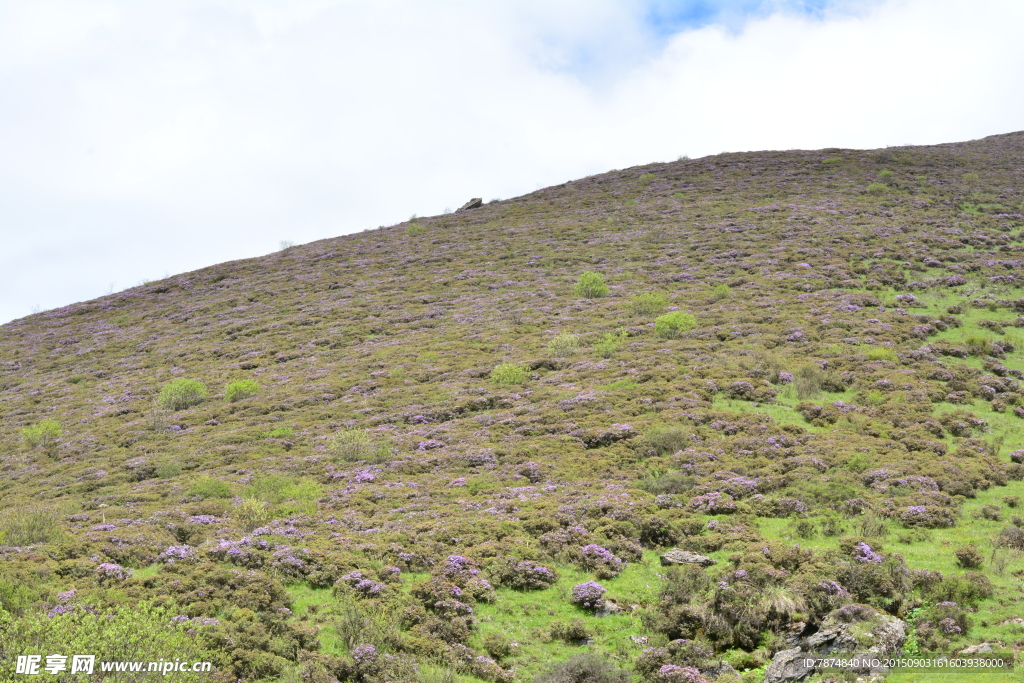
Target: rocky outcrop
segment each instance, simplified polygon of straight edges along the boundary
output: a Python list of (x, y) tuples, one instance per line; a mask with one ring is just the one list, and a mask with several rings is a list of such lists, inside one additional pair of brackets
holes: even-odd
[(703, 567), (712, 566), (718, 562), (714, 559), (698, 553), (680, 549), (672, 549), (661, 555), (661, 565), (664, 566), (688, 564), (696, 564)]
[[(834, 656), (846, 659), (869, 659), (900, 653), (906, 636), (906, 624), (901, 620), (865, 605), (852, 604), (844, 606), (828, 615), (817, 632), (803, 639), (797, 647), (777, 653), (766, 671), (765, 683), (789, 683), (804, 680), (816, 672), (818, 658)], [(872, 667), (866, 660), (864, 665), (852, 669), (856, 674), (885, 674), (888, 670), (884, 666)]]
[(463, 211), (480, 207), (483, 203), (482, 198), (472, 198), (456, 211)]

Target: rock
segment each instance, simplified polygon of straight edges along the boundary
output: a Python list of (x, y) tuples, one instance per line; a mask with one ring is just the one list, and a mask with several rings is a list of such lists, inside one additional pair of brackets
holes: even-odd
[(723, 660), (719, 660), (700, 667), (701, 673), (708, 678), (713, 680), (717, 683), (741, 683), (742, 678), (733, 666), (729, 663)]
[[(845, 606), (829, 614), (822, 622), (819, 631), (801, 640), (799, 646), (776, 654), (766, 672), (765, 683), (787, 683), (804, 680), (815, 672), (814, 661), (815, 657), (840, 656), (847, 658), (863, 655), (864, 660), (883, 655), (900, 654), (906, 635), (906, 624), (900, 619), (878, 611), (868, 606), (855, 604)], [(866, 666), (854, 670), (854, 673), (875, 675), (887, 673), (887, 668)]]
[(624, 608), (613, 600), (609, 599), (605, 599), (602, 603), (602, 606), (595, 611), (595, 615), (601, 617), (617, 614), (620, 614), (626, 611)]
[(798, 647), (777, 652), (766, 671), (764, 683), (786, 683), (804, 680), (815, 672), (811, 656)]
[(457, 211), (462, 211), (476, 208), (481, 207), (483, 203), (482, 198), (473, 198), (460, 207)]
[(990, 644), (988, 642), (970, 646), (960, 651), (959, 654), (964, 655), (971, 655), (994, 652)]
[(663, 554), (660, 559), (662, 566), (689, 564), (696, 564), (703, 567), (711, 566), (717, 563), (713, 558), (694, 552), (678, 549), (672, 549)]
[(645, 636), (641, 636), (631, 635), (630, 640), (635, 644), (642, 647), (647, 645), (649, 641), (649, 638)]

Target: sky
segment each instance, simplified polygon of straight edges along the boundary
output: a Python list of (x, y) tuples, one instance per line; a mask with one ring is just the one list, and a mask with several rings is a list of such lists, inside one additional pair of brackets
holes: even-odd
[(0, 0), (0, 323), (220, 262), (271, 253), (284, 241), (300, 244), (454, 209), (472, 197), (510, 198), (571, 179), (645, 163), (749, 150), (839, 147), (869, 148), (966, 140), (1024, 129), (1024, 43), (1017, 34), (1024, 21), (1024, 4), (1018, 0), (563, 0), (304, 0), (270, 1)]

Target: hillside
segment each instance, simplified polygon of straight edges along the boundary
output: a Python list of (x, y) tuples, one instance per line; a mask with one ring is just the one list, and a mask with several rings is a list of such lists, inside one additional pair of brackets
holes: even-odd
[[(264, 257), (222, 264), (7, 323), (0, 332), (0, 680), (12, 679), (15, 654), (90, 651), (107, 659), (187, 658), (214, 661), (215, 675), (176, 673), (176, 680), (527, 680), (587, 651), (643, 681), (684, 681), (667, 666), (700, 668), (708, 678), (731, 679), (726, 660), (747, 681), (762, 681), (772, 656), (819, 630), (826, 616), (846, 604), (864, 604), (908, 622), (907, 652), (954, 651), (985, 641), (1001, 652), (1024, 649), (1024, 510), (1024, 132), (962, 143), (868, 151), (839, 149), (731, 154), (612, 171), (473, 209), (297, 246)], [(665, 569), (658, 556), (675, 547), (708, 555), (718, 564)]]

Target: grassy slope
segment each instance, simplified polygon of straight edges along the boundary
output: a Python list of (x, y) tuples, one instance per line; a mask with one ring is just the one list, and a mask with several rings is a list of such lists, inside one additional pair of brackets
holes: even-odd
[[(1024, 370), (1024, 333), (1010, 326), (1001, 335), (977, 325), (982, 319), (1012, 323), (1020, 314), (995, 302), (1018, 299), (1021, 243), (1021, 133), (968, 143), (873, 152), (843, 150), (735, 154), (615, 171), (477, 209), (296, 247), (263, 258), (224, 264), (9, 323), (0, 328), (0, 505), (7, 520), (38, 509), (59, 512), (56, 535), (4, 551), (4, 572), (14, 578), (32, 572), (35, 605), (53, 604), (57, 592), (74, 587), (94, 601), (142, 599), (146, 588), (108, 595), (90, 575), (67, 575), (60, 562), (90, 557), (137, 566), (137, 577), (163, 576), (155, 555), (176, 541), (166, 524), (209, 513), (220, 520), (189, 543), (197, 547), (244, 535), (230, 500), (201, 499), (189, 492), (200, 477), (215, 476), (241, 496), (258, 476), (274, 473), (321, 486), (315, 499), (279, 503), (272, 512), (309, 530), (308, 547), (367, 570), (393, 562), (402, 548), (434, 561), (452, 552), (475, 557), (485, 567), (496, 555), (527, 554), (559, 569), (562, 579), (549, 590), (523, 594), (500, 588), (494, 604), (477, 604), (478, 623), (466, 644), (480, 652), (487, 633), (500, 630), (521, 645), (508, 662), (523, 679), (582, 648), (545, 638), (550, 622), (583, 617), (594, 634), (590, 648), (627, 667), (640, 650), (626, 635), (650, 636), (637, 612), (598, 619), (571, 607), (568, 591), (590, 575), (543, 550), (527, 522), (539, 518), (584, 523), (599, 543), (616, 541), (601, 521), (616, 515), (709, 521), (711, 516), (660, 509), (635, 482), (679, 471), (694, 473), (693, 484), (717, 485), (716, 470), (766, 479), (782, 474), (780, 460), (757, 441), (795, 424), (811, 437), (783, 455), (821, 457), (828, 471), (801, 470), (792, 495), (805, 499), (815, 520), (837, 504), (822, 493), (834, 478), (884, 508), (885, 496), (861, 486), (858, 476), (866, 467), (901, 466), (910, 475), (939, 461), (898, 445), (895, 425), (874, 437), (864, 420), (885, 421), (879, 412), (943, 388), (927, 376), (937, 366), (982, 368), (982, 359), (907, 355), (929, 343), (962, 344), (970, 335), (1012, 340), (1018, 349), (1001, 362), (1010, 370)], [(992, 539), (1005, 524), (974, 516), (983, 505), (999, 505), (1004, 520), (1015, 514), (1001, 499), (1024, 494), (1020, 480), (996, 487), (977, 473), (988, 456), (969, 459), (951, 454), (963, 439), (945, 433), (946, 462), (979, 479), (975, 497), (962, 501), (959, 525), (901, 543), (906, 531), (892, 518), (876, 542), (904, 555), (909, 566), (957, 574), (952, 549), (971, 540), (989, 557)], [(846, 390), (812, 397), (819, 402), (845, 401), (865, 408), (831, 425), (812, 425), (795, 409), (800, 400), (791, 384), (771, 403), (729, 399), (720, 391), (735, 380), (764, 384), (766, 362), (795, 373), (813, 360), (854, 374)], [(985, 566), (997, 593), (977, 607), (974, 632), (952, 645), (990, 640), (1021, 648), (1021, 626), (999, 623), (1020, 613), (1022, 557), (1014, 554), (1001, 574)], [(669, 452), (652, 456), (642, 436), (592, 449), (584, 444), (624, 422), (641, 435), (655, 427), (678, 426), (726, 454), (715, 468)], [(653, 611), (664, 579), (654, 547), (617, 578), (602, 582), (617, 600)], [(288, 579), (296, 623), (318, 623), (322, 652), (347, 655), (334, 630), (331, 592)], [(930, 402), (932, 416), (965, 407), (989, 422), (994, 464), (1024, 446), (1024, 421), (977, 398), (972, 407)], [(699, 328), (677, 340), (652, 334), (653, 315), (635, 313), (629, 297), (651, 290), (698, 317)], [(393, 452), (385, 464), (334, 462), (325, 447), (341, 429), (364, 429)], [(211, 398), (186, 412), (163, 414), (152, 407), (160, 386), (182, 376), (207, 382)], [(823, 551), (837, 547), (836, 537), (798, 538), (792, 520), (761, 517), (748, 523), (754, 534)], [(26, 448), (19, 431), (44, 419), (61, 421), (65, 433), (54, 457)], [(573, 282), (585, 269), (604, 273), (611, 287), (610, 296), (590, 300), (574, 295)], [(495, 386), (486, 375), (500, 362), (528, 363), (533, 377), (522, 386)], [(961, 326), (922, 338), (914, 328), (967, 301)], [(225, 384), (246, 376), (261, 383), (259, 396), (235, 403), (223, 401)], [(558, 331), (579, 334), (582, 350), (568, 358), (550, 358), (548, 343)], [(623, 329), (630, 335), (609, 359), (593, 353), (600, 335)], [(863, 192), (884, 168), (895, 171), (882, 195)], [(520, 472), (527, 461), (539, 463), (543, 476), (534, 490)], [(894, 314), (895, 295), (912, 291), (922, 304)], [(868, 360), (864, 349), (889, 345), (900, 360)], [(724, 567), (743, 544), (729, 542), (712, 554)], [(744, 425), (735, 436), (708, 427), (713, 418)], [(869, 405), (863, 402), (881, 379), (895, 382)], [(945, 287), (936, 280), (958, 272), (967, 284)], [(114, 521), (119, 542), (94, 526)], [(263, 436), (279, 427), (293, 430), (287, 437)], [(682, 491), (674, 502), (685, 509), (691, 495)], [(858, 533), (858, 519), (847, 519), (846, 533)], [(931, 283), (915, 290), (899, 280)], [(355, 478), (370, 466), (372, 482)], [(888, 310), (864, 303), (875, 296)], [(996, 309), (971, 307), (976, 298)]]

